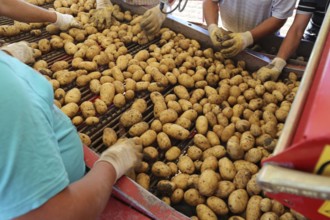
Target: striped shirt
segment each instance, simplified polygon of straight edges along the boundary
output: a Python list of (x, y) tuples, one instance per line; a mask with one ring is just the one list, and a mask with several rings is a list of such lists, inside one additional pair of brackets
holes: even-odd
[(297, 14), (313, 14), (312, 17), (311, 21), (313, 24), (313, 26), (320, 28), (320, 27), (322, 23), (327, 9), (329, 5), (329, 0), (300, 0), (297, 10)]
[(295, 0), (212, 0), (219, 3), (221, 20), (224, 28), (230, 31), (235, 32), (242, 32), (250, 30), (257, 26), (265, 20), (270, 17), (274, 17), (280, 19), (286, 19), (293, 14), (293, 10), (295, 6)]

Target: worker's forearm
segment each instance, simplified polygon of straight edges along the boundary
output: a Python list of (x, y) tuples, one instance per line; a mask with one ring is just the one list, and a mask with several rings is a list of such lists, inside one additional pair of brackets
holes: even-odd
[(262, 38), (266, 36), (274, 33), (280, 29), (284, 24), (286, 21), (286, 19), (278, 19), (274, 17), (270, 17), (257, 26), (251, 30), (251, 33), (255, 42)]
[(282, 43), (278, 53), (277, 56), (285, 60), (287, 60), (295, 51), (298, 47), (302, 38), (305, 29), (308, 24), (309, 20), (310, 20), (311, 14), (296, 14), (295, 18), (293, 23), (288, 31), (286, 36)]
[(45, 204), (17, 219), (20, 220), (31, 220), (38, 219), (59, 220), (57, 219), (66, 220), (73, 220), (88, 219), (95, 220), (100, 214), (109, 200), (113, 184), (116, 178), (116, 173), (112, 165), (106, 162), (98, 162), (88, 173), (85, 177), (78, 181), (69, 185), (68, 187), (45, 203)]
[(207, 25), (214, 24), (218, 24), (218, 3), (211, 0), (204, 0), (203, 3), (203, 12), (205, 20), (207, 24)]
[(285, 60), (286, 60), (295, 52), (298, 47), (300, 43), (300, 41), (303, 35), (303, 32), (297, 32), (291, 31), (290, 33), (289, 31), (282, 43), (278, 53), (277, 56)]
[(0, 0), (1, 7), (0, 8), (0, 15), (8, 17), (18, 21), (25, 22), (49, 22), (53, 23), (56, 22), (56, 16), (55, 12), (52, 12), (37, 6), (33, 5), (22, 0)]

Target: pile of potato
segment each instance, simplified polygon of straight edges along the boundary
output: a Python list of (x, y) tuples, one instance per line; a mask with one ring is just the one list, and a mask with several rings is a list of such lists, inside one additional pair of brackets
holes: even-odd
[[(72, 121), (77, 126), (82, 124), (93, 126), (100, 122), (99, 116), (106, 114), (111, 107), (122, 108), (132, 103), (119, 119), (119, 123), (127, 132), (130, 137), (139, 137), (143, 146), (144, 156), (142, 166), (135, 168), (136, 176), (131, 177), (145, 189), (152, 190), (150, 183), (156, 181), (157, 194), (169, 205), (184, 204), (195, 209), (197, 214), (192, 219), (210, 219), (227, 218), (232, 220), (275, 219), (287, 220), (301, 218), (289, 211), (281, 204), (265, 197), (256, 182), (256, 176), (260, 168), (260, 161), (272, 153), (283, 128), (287, 116), (300, 83), (295, 73), (290, 73), (288, 78), (275, 82), (262, 83), (256, 79), (256, 74), (246, 71), (244, 61), (236, 62), (230, 59), (224, 59), (221, 54), (210, 48), (202, 49), (200, 43), (166, 28), (161, 29), (159, 43), (153, 44), (133, 55), (128, 53), (127, 45), (132, 43), (145, 44), (154, 38), (147, 38), (138, 23), (140, 18), (128, 11), (122, 12), (116, 4), (112, 9), (113, 21), (111, 27), (100, 31), (91, 21), (95, 6), (95, 0), (56, 0), (53, 7), (60, 12), (74, 15), (84, 25), (83, 29), (72, 28), (66, 32), (62, 32), (51, 25), (47, 25), (46, 31), (53, 35), (49, 38), (45, 38), (31, 44), (37, 60), (32, 66), (47, 78), (54, 88), (55, 103)], [(48, 52), (63, 49), (65, 53), (73, 57), (71, 61), (60, 60), (51, 64), (40, 58)], [(153, 108), (154, 117), (151, 123), (143, 120), (148, 106), (146, 99), (137, 99), (136, 95), (144, 91), (149, 92)], [(103, 133), (103, 142), (108, 148), (117, 141), (118, 136), (114, 128), (104, 128)], [(93, 100), (81, 101), (82, 96), (80, 88), (88, 87), (95, 96)], [(91, 139), (86, 134), (80, 133), (81, 140), (87, 145), (91, 145)], [(181, 146), (187, 140), (192, 140), (191, 146)], [(162, 94), (172, 88), (168, 95)], [(67, 90), (68, 85), (75, 87)]]

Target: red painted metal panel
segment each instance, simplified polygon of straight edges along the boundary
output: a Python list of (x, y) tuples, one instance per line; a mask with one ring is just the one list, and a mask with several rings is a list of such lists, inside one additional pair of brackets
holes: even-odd
[[(313, 172), (316, 164), (326, 144), (330, 144), (330, 61), (330, 35), (328, 35), (315, 75), (309, 94), (299, 121), (297, 129), (294, 135), (292, 143), (287, 149), (275, 156), (269, 158), (262, 163), (274, 163), (291, 168), (308, 172)], [(329, 220), (330, 218), (320, 214), (318, 211), (325, 200), (316, 199), (285, 193), (279, 193), (275, 194), (269, 193), (265, 193), (270, 197), (279, 201), (291, 208), (314, 220)]]

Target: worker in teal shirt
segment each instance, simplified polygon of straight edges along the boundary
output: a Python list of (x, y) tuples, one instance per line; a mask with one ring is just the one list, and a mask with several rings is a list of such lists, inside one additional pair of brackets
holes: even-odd
[(53, 104), (53, 90), (51, 84), (40, 74), (11, 55), (19, 54), (19, 59), (30, 60), (33, 54), (27, 43), (21, 42), (10, 45), (1, 48), (0, 53), (0, 141), (0, 220), (17, 218), (20, 219), (96, 219), (105, 206), (109, 198), (113, 184), (123, 175), (141, 161), (141, 155), (142, 146), (137, 144), (133, 139), (127, 139), (115, 144), (101, 154), (100, 158), (91, 170), (84, 177), (85, 171), (82, 144), (75, 128), (67, 116)]

